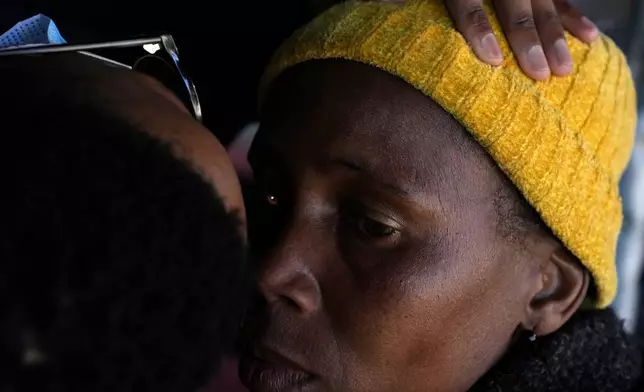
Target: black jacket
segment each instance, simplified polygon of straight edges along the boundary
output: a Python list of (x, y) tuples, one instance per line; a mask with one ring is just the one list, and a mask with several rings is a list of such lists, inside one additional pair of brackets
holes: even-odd
[(611, 310), (580, 311), (559, 331), (551, 335), (539, 338), (533, 342), (526, 338), (518, 341), (498, 364), (476, 384), (472, 392), (540, 391), (547, 392), (629, 392), (644, 391), (644, 375), (642, 359), (643, 350), (641, 346), (625, 333), (621, 322)]

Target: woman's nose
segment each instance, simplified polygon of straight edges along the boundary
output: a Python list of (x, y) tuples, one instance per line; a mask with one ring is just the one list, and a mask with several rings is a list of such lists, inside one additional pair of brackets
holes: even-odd
[(311, 242), (305, 239), (307, 236), (303, 231), (290, 233), (283, 238), (267, 259), (262, 263), (259, 278), (259, 286), (262, 293), (270, 305), (280, 305), (287, 306), (300, 313), (312, 313), (319, 309), (322, 301), (319, 283), (315, 275), (313, 266), (315, 255)]

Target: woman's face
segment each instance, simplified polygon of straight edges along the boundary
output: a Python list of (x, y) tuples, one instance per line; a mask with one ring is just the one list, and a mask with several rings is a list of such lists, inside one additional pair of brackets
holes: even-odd
[(518, 327), (532, 295), (538, 274), (522, 254), (500, 234), (499, 195), (501, 187), (509, 186), (502, 173), (456, 121), (431, 100), (393, 76), (364, 65), (339, 61), (311, 62), (289, 70), (275, 84), (268, 97), (259, 134), (249, 156), (264, 200), (260, 224), (250, 236), (261, 259), (259, 285), (265, 306), (250, 321), (251, 350), (240, 366), (242, 378), (253, 392), (314, 391), (406, 391), (466, 391), (503, 354)]

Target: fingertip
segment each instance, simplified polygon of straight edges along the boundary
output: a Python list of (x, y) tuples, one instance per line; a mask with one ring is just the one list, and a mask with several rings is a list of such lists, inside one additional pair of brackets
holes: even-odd
[(586, 17), (582, 16), (580, 21), (584, 29), (581, 31), (582, 39), (587, 42), (591, 42), (595, 40), (599, 37), (599, 30), (595, 24)]
[(501, 65), (503, 61), (503, 55), (497, 40), (493, 32), (489, 32), (482, 37), (479, 42), (478, 45), (474, 45), (476, 49), (475, 50), (479, 58), (483, 61), (490, 65), (497, 66)]
[(552, 73), (557, 76), (565, 76), (571, 73), (573, 69), (573, 63), (567, 43), (564, 37), (556, 40), (553, 46), (548, 59)]
[(546, 80), (550, 77), (551, 71), (543, 49), (541, 45), (533, 45), (527, 52), (524, 57), (524, 61), (522, 61), (521, 66), (525, 73), (534, 79), (542, 81)]
[(585, 39), (588, 43), (593, 42), (599, 38), (600, 34), (599, 35), (599, 30), (595, 29), (591, 30), (590, 30), (586, 33), (586, 37)]
[(564, 77), (570, 75), (574, 68), (575, 67), (571, 64), (567, 64), (563, 65), (560, 65), (552, 66), (551, 69), (553, 75), (559, 77)]
[(551, 76), (551, 72), (550, 68), (544, 69), (540, 69), (536, 70), (530, 67), (529, 65), (520, 60), (519, 65), (523, 73), (530, 78), (537, 81), (547, 81)]
[(583, 25), (588, 29), (597, 30), (597, 28), (595, 24), (589, 19), (585, 16), (581, 16), (580, 20)]
[(503, 63), (503, 58), (491, 58), (486, 61), (485, 62), (492, 66), (497, 67), (501, 66)]
[(539, 81), (546, 81), (550, 78), (551, 74), (550, 69), (546, 69), (548, 70), (542, 70), (534, 71), (534, 70), (529, 73), (526, 71), (527, 74), (532, 77), (532, 79)]

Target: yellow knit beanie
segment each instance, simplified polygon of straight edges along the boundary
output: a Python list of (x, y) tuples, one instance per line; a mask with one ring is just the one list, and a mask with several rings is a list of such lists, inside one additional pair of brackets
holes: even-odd
[[(262, 91), (285, 69), (306, 61), (320, 59), (344, 59), (369, 64), (398, 76), (434, 100), (466, 127), (514, 183), (558, 238), (576, 255), (592, 274), (597, 290), (594, 306), (607, 307), (616, 295), (617, 283), (615, 261), (616, 243), (622, 220), (622, 211), (618, 182), (629, 158), (633, 143), (636, 118), (636, 98), (630, 71), (623, 55), (611, 40), (604, 36), (589, 46), (567, 35), (575, 70), (571, 76), (537, 83), (524, 75), (514, 59), (506, 41), (499, 40), (506, 62), (497, 68), (481, 63), (455, 28), (441, 1), (414, 0), (401, 4), (374, 2), (349, 2), (336, 6), (294, 34), (276, 54), (265, 75)], [(498, 37), (502, 37), (499, 25), (489, 7), (492, 25)]]

